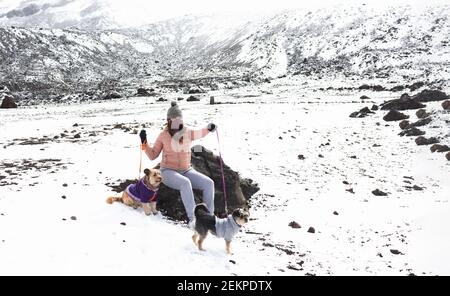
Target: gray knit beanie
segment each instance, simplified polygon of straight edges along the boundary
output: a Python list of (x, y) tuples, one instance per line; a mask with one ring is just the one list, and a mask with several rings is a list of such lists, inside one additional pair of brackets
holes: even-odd
[(180, 110), (178, 105), (177, 102), (173, 101), (171, 103), (171, 107), (168, 109), (167, 114), (167, 118), (170, 119), (178, 117), (182, 117), (182, 111)]

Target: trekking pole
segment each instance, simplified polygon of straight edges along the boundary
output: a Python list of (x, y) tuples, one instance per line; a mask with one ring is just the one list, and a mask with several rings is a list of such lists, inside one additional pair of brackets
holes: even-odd
[(222, 178), (223, 192), (224, 196), (224, 200), (225, 214), (229, 213), (228, 212), (227, 199), (226, 191), (226, 187), (224, 171), (224, 167), (221, 150), (220, 140), (219, 135), (218, 129), (216, 126), (216, 132), (218, 144), (219, 156), (220, 165)]

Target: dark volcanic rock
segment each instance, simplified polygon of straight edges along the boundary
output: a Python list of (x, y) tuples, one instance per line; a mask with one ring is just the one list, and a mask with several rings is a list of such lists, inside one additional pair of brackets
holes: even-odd
[(103, 97), (104, 100), (108, 100), (122, 98), (122, 95), (117, 92), (114, 91), (109, 93)]
[(145, 88), (139, 88), (138, 87), (136, 96), (140, 96), (144, 97), (151, 96), (154, 94), (152, 92)]
[(450, 110), (450, 100), (447, 100), (442, 103), (442, 108), (445, 110)]
[(397, 121), (407, 119), (409, 118), (409, 116), (402, 113), (396, 110), (391, 110), (382, 118), (386, 121)]
[(416, 116), (420, 119), (422, 119), (430, 116), (432, 114), (425, 111), (427, 110), (423, 109), (421, 109), (416, 112)]
[(200, 101), (200, 99), (198, 97), (194, 96), (189, 96), (186, 101), (189, 102)]
[(291, 221), (288, 226), (294, 228), (294, 229), (298, 229), (301, 228), (300, 224), (299, 224), (295, 221)]
[(437, 152), (439, 153), (446, 152), (450, 151), (450, 147), (446, 145), (435, 144), (430, 147), (430, 150), (432, 153)]
[(446, 154), (446, 158), (449, 162), (450, 161), (450, 152)]
[(309, 233), (313, 233), (314, 234), (315, 233), (315, 229), (312, 227), (310, 227), (307, 232)]
[(363, 118), (369, 115), (369, 114), (373, 114), (376, 112), (372, 112), (368, 107), (366, 107), (357, 112), (354, 112), (351, 114), (350, 115), (351, 118)]
[(428, 139), (422, 136), (421, 136), (417, 138), (416, 139), (415, 141), (417, 145), (421, 146), (425, 145), (429, 145), (439, 143), (439, 141), (438, 139), (434, 137), (428, 138)]
[(378, 189), (377, 189), (373, 191), (372, 190), (372, 194), (376, 196), (387, 196), (388, 194)]
[(411, 90), (409, 91), (414, 91), (424, 86), (426, 84), (423, 82), (417, 82), (407, 87)]
[(411, 98), (408, 94), (405, 93), (398, 99), (393, 100), (383, 103), (381, 109), (384, 110), (403, 110), (418, 109), (426, 107), (424, 104), (422, 104), (416, 99)]
[(445, 95), (447, 94), (443, 92), (438, 90), (424, 90), (418, 94), (414, 95), (412, 98), (417, 100), (420, 102), (424, 102), (441, 101), (449, 99), (449, 96)]
[[(210, 151), (201, 146), (193, 146), (192, 151), (191, 163), (194, 169), (208, 176), (214, 181), (215, 191), (215, 206), (216, 212), (220, 217), (225, 212), (224, 205), (224, 198), (222, 181), (219, 158)], [(248, 207), (247, 203), (251, 196), (255, 194), (259, 189), (258, 184), (253, 183), (251, 179), (244, 179), (240, 177), (238, 173), (224, 164), (224, 170), (226, 187), (228, 211), (229, 212), (238, 207)], [(158, 193), (158, 209), (163, 213), (173, 219), (178, 220), (186, 220), (187, 218), (184, 207), (182, 203), (179, 191), (170, 188), (161, 183)], [(134, 180), (128, 180), (116, 185), (106, 184), (112, 188), (116, 192), (122, 192), (128, 185), (137, 182)], [(194, 190), (194, 194), (196, 203), (200, 203), (202, 194), (199, 190)]]
[(426, 117), (428, 118), (421, 119), (416, 122), (410, 124), (411, 127), (417, 127), (424, 126), (432, 122), (432, 118), (430, 117)]
[(374, 104), (371, 108), (372, 111), (378, 111), (379, 109), (379, 107), (378, 106)]
[(9, 96), (5, 96), (2, 101), (2, 105), (1, 103), (0, 108), (5, 109), (17, 108), (18, 107), (14, 100), (14, 98)]
[(409, 129), (410, 123), (408, 120), (404, 120), (400, 122), (399, 127), (403, 130), (407, 129), (408, 127)]
[(364, 95), (359, 98), (362, 100), (371, 100), (371, 98), (365, 95)]
[(425, 135), (425, 132), (418, 129), (419, 128), (413, 127), (409, 127), (411, 128), (406, 129), (400, 133), (398, 134), (401, 136), (420, 136)]

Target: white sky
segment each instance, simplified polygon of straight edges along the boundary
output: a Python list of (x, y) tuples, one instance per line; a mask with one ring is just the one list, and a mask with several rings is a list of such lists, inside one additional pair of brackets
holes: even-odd
[(189, 14), (207, 14), (219, 12), (228, 12), (253, 13), (267, 12), (284, 9), (299, 8), (314, 9), (326, 6), (340, 5), (359, 4), (365, 3), (371, 6), (390, 6), (400, 4), (407, 4), (418, 7), (428, 6), (438, 4), (450, 4), (450, 0), (353, 0), (310, 0), (306, 1), (298, 0), (158, 0), (154, 1), (144, 0), (105, 0), (111, 2), (111, 7), (121, 12), (123, 17), (129, 17), (134, 13), (130, 10), (130, 6), (139, 7), (138, 14), (144, 15), (155, 20), (164, 19), (177, 16)]
[[(297, 8), (313, 9), (330, 6), (339, 5), (352, 5), (365, 3), (370, 6), (383, 7), (401, 4), (408, 4), (419, 8), (436, 4), (450, 4), (450, 0), (310, 0), (306, 1), (302, 0), (74, 0), (75, 2), (68, 6), (81, 8), (85, 7), (96, 1), (107, 3), (107, 7), (112, 10), (113, 14), (118, 21), (124, 23), (146, 23), (189, 14), (210, 14), (220, 12), (231, 12), (241, 14), (265, 13), (279, 10)], [(2, 7), (7, 9), (16, 8), (21, 2), (42, 4), (58, 2), (62, 0), (0, 0), (0, 10)]]

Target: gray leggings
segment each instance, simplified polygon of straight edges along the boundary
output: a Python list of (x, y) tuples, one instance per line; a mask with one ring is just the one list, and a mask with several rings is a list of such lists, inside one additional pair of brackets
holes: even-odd
[(214, 212), (214, 183), (212, 179), (198, 172), (192, 168), (185, 171), (178, 171), (166, 168), (161, 168), (161, 172), (164, 184), (169, 187), (180, 191), (181, 197), (188, 217), (191, 222), (194, 217), (195, 199), (194, 200), (193, 189), (197, 189), (202, 190), (203, 193), (202, 198), (208, 209), (212, 215)]

